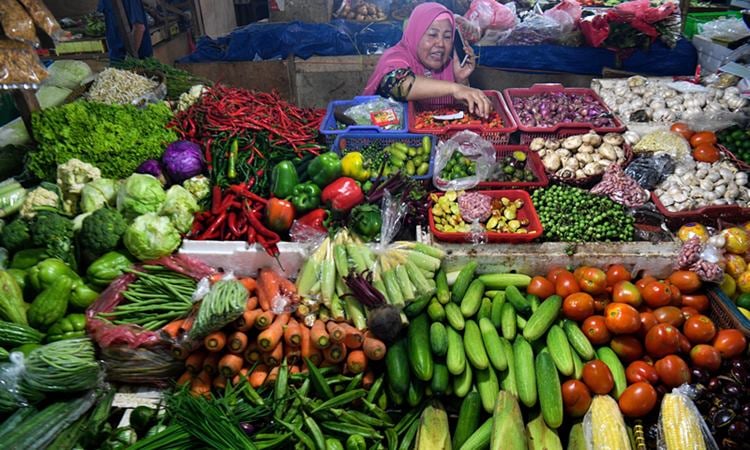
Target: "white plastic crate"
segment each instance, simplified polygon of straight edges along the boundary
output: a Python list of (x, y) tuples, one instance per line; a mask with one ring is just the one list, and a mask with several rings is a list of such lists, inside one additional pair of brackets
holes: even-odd
[(250, 245), (242, 241), (207, 241), (183, 240), (179, 253), (196, 259), (210, 266), (227, 272), (231, 271), (240, 276), (255, 276), (262, 267), (273, 267), (289, 278), (295, 278), (302, 264), (309, 253), (308, 246), (304, 244), (283, 242), (278, 244), (279, 251), (278, 262), (275, 258), (268, 255), (259, 244)]

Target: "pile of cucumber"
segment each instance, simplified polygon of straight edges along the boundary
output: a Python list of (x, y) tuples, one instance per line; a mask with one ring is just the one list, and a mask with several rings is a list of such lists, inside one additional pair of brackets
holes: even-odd
[(390, 347), (386, 356), (387, 386), (390, 397), (397, 404), (417, 405), (428, 395), (452, 395), (463, 399), (467, 406), (461, 407), (457, 427), (453, 434), (453, 448), (461, 449), (468, 439), (474, 446), (478, 442), (489, 442), (492, 427), (480, 424), (481, 410), (491, 415), (501, 390), (511, 394), (527, 409), (538, 407), (544, 422), (556, 439), (554, 431), (563, 423), (563, 406), (560, 376), (580, 378), (584, 362), (596, 357), (596, 352), (584, 334), (574, 322), (559, 320), (563, 298), (555, 295), (542, 299), (524, 292), (532, 277), (521, 274), (486, 274), (475, 276), (477, 262), (470, 262), (458, 273), (451, 287), (443, 269), (436, 276), (437, 294), (428, 301), (414, 302), (406, 307), (405, 312), (410, 319), (407, 336)]

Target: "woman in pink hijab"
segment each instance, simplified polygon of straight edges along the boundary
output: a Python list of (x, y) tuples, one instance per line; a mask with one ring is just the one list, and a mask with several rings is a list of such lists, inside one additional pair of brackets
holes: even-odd
[(449, 9), (437, 3), (429, 2), (418, 5), (411, 14), (401, 40), (393, 47), (384, 52), (366, 86), (363, 95), (377, 94), (401, 101), (410, 100), (439, 100), (443, 102), (448, 97), (467, 104), (471, 112), (486, 118), (491, 110), (491, 103), (482, 91), (468, 86), (468, 78), (476, 66), (476, 60), (472, 48), (466, 45), (467, 61), (462, 67), (453, 47), (455, 24), (453, 15)]

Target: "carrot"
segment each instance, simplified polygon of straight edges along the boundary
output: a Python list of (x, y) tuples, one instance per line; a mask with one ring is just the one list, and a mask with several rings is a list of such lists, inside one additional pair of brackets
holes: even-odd
[(328, 334), (325, 328), (324, 322), (318, 319), (314, 323), (310, 331), (310, 335), (311, 339), (313, 345), (319, 349), (323, 349), (327, 348), (330, 344), (330, 339)]
[(228, 350), (232, 353), (240, 354), (243, 353), (248, 343), (248, 338), (246, 334), (240, 331), (236, 331), (228, 336)]
[(232, 382), (233, 385), (237, 385), (241, 382), (242, 378), (247, 378), (248, 370), (250, 370), (246, 367), (243, 367), (238, 374), (233, 377)]
[(372, 385), (374, 384), (375, 380), (375, 375), (371, 368), (370, 370), (366, 371), (362, 379), (362, 387), (369, 390)]
[(271, 369), (267, 377), (266, 376), (265, 384), (269, 384), (274, 383), (277, 379), (278, 377), (279, 367), (277, 366)]
[(297, 365), (293, 365), (289, 367), (289, 374), (296, 374), (300, 373), (301, 370), (299, 366)]
[(347, 368), (351, 373), (356, 374), (361, 373), (365, 371), (367, 366), (367, 358), (362, 350), (352, 350), (347, 356), (347, 360), (346, 364)]
[(350, 349), (357, 349), (362, 347), (364, 339), (364, 334), (359, 330), (347, 323), (341, 323), (339, 326), (343, 329), (345, 333), (344, 344)]
[(270, 368), (264, 364), (258, 364), (248, 376), (248, 380), (253, 388), (257, 388), (261, 387), (264, 383), (268, 375)]
[(293, 363), (301, 359), (301, 352), (299, 348), (294, 348), (286, 347), (287, 351), (286, 352), (286, 358)]
[(203, 362), (203, 371), (209, 375), (214, 375), (218, 373), (218, 362), (221, 356), (217, 353), (210, 353), (206, 355), (206, 356)]
[(253, 364), (261, 359), (261, 353), (259, 349), (256, 341), (249, 341), (244, 353), (244, 358), (248, 363)]
[(364, 352), (368, 359), (376, 361), (383, 359), (387, 351), (385, 344), (380, 340), (374, 337), (367, 336), (365, 339), (362, 347)]
[(191, 385), (191, 389), (190, 392), (194, 397), (198, 397), (202, 396), (206, 398), (210, 398), (211, 392), (209, 384), (195, 379)]
[(219, 281), (223, 278), (225, 274), (221, 272), (217, 272), (212, 274), (209, 276), (209, 281), (212, 285)]
[(296, 320), (290, 319), (286, 326), (284, 330), (284, 337), (285, 343), (289, 346), (300, 347), (301, 343), (300, 325)]
[(199, 373), (196, 377), (196, 379), (205, 384), (208, 385), (211, 383), (212, 376), (213, 375), (208, 372), (204, 370)]
[(265, 268), (260, 270), (259, 276), (257, 280), (257, 285), (256, 290), (260, 307), (265, 311), (271, 310), (271, 304), (273, 300), (280, 292), (279, 276), (271, 269)]
[(328, 331), (331, 342), (339, 343), (343, 342), (345, 335), (345, 330), (341, 327), (334, 321), (328, 321), (326, 324), (326, 330)]
[(176, 383), (176, 385), (180, 387), (185, 385), (186, 384), (190, 384), (193, 378), (194, 378), (194, 374), (189, 370), (186, 370), (178, 379)]
[(257, 283), (255, 279), (251, 277), (243, 277), (238, 279), (248, 291), (248, 292), (252, 294), (256, 289), (257, 285)]
[(244, 362), (242, 357), (234, 354), (229, 353), (224, 355), (219, 361), (218, 366), (219, 373), (226, 378), (230, 378), (240, 371)]
[(206, 356), (206, 352), (202, 351), (198, 351), (192, 353), (185, 361), (187, 370), (193, 373), (197, 373), (201, 371), (203, 367), (203, 362)]
[(261, 309), (257, 308), (256, 309), (248, 310), (244, 311), (242, 315), (234, 321), (234, 326), (237, 330), (245, 332), (248, 331), (254, 327), (257, 319), (263, 312)]
[(289, 319), (289, 314), (282, 314), (277, 316), (273, 323), (259, 334), (257, 341), (262, 351), (269, 351), (275, 347), (282, 339), (284, 332), (284, 327), (287, 323)]
[(306, 326), (300, 326), (301, 342), (300, 349), (302, 357), (307, 358), (314, 364), (319, 364), (321, 360), (320, 354), (318, 350), (313, 345), (311, 340), (310, 331)]
[(173, 321), (162, 327), (162, 331), (170, 337), (176, 339), (180, 332), (182, 326), (185, 321), (184, 319), (178, 319)]
[(272, 367), (280, 365), (282, 360), (284, 356), (284, 347), (282, 342), (278, 342), (277, 344), (270, 352), (264, 353), (264, 361), (267, 365)]
[(194, 349), (194, 345), (189, 341), (185, 341), (173, 345), (171, 349), (172, 353), (175, 358), (179, 360), (183, 360), (187, 359)]
[(246, 310), (252, 310), (257, 309), (258, 305), (258, 300), (256, 296), (250, 296), (247, 301), (246, 304)]
[(346, 347), (340, 343), (333, 343), (327, 348), (323, 350), (324, 360), (336, 364), (342, 362), (346, 358), (347, 352)]
[(215, 389), (220, 389), (222, 390), (226, 388), (226, 378), (222, 375), (218, 375), (220, 376), (215, 377), (212, 384)]
[(264, 311), (256, 317), (255, 326), (258, 329), (263, 330), (269, 327), (273, 323), (274, 317), (274, 313), (270, 311)]
[(219, 330), (220, 331), (215, 331), (207, 335), (204, 339), (204, 345), (209, 352), (219, 352), (225, 347), (226, 341), (226, 335), (223, 331)]

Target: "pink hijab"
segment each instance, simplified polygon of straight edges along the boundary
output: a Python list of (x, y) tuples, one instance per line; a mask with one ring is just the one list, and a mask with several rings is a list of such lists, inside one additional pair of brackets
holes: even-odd
[[(417, 75), (424, 75), (427, 70), (420, 61), (417, 54), (419, 42), (434, 20), (441, 16), (449, 19), (451, 26), (455, 31), (455, 23), (453, 15), (449, 9), (439, 3), (429, 2), (418, 5), (411, 14), (401, 39), (395, 46), (385, 51), (379, 60), (373, 73), (369, 79), (362, 95), (374, 95), (383, 77), (391, 71), (401, 68), (409, 68)], [(431, 79), (453, 81), (452, 54), (447, 63), (439, 72), (432, 72)]]

